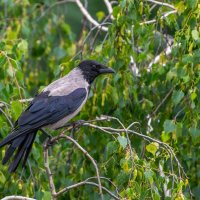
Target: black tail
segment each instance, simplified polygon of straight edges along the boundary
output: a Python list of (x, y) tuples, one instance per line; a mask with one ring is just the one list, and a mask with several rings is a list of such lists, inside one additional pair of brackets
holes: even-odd
[[(24, 166), (27, 160), (29, 154), (31, 150), (37, 131), (36, 129), (36, 131), (28, 132), (22, 134), (20, 133), (12, 133), (7, 136), (4, 140), (0, 142), (0, 147), (4, 146), (4, 145), (8, 144), (10, 145), (8, 148), (2, 161), (2, 164), (6, 164), (8, 160), (12, 157), (15, 150), (17, 150), (15, 154), (14, 158), (9, 167), (9, 172), (14, 172), (17, 168), (22, 158), (23, 158), (23, 163), (22, 165)], [(15, 136), (15, 137), (13, 136), (14, 134)]]

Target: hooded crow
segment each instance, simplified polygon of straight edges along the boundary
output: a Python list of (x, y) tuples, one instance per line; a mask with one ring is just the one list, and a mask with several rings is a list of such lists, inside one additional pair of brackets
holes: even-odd
[[(5, 145), (9, 145), (1, 164), (6, 164), (11, 157), (14, 156), (12, 161), (9, 167), (9, 172), (14, 172), (17, 168), (21, 160), (23, 160), (22, 166), (24, 166), (26, 162), (32, 147), (37, 131), (45, 127), (55, 130), (63, 126), (71, 119), (78, 114), (81, 109), (85, 103), (87, 99), (89, 92), (90, 85), (94, 81), (96, 77), (102, 74), (110, 73), (114, 73), (114, 70), (103, 65), (95, 61), (89, 60), (83, 61), (67, 75), (51, 83), (51, 84), (44, 88), (42, 92), (34, 98), (26, 110), (23, 112), (15, 123), (15, 127), (14, 128), (7, 137), (0, 142), (0, 147), (3, 147)], [(16, 151), (15, 155), (12, 154)]]

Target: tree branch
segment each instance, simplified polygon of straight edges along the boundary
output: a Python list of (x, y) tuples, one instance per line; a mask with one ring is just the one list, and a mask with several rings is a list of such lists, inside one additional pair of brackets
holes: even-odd
[[(59, 135), (50, 139), (46, 140), (44, 144), (44, 157), (45, 167), (49, 182), (51, 192), (53, 200), (55, 200), (58, 196), (67, 191), (71, 189), (85, 184), (86, 186), (87, 184), (90, 185), (96, 186), (99, 188), (99, 192), (102, 200), (104, 199), (103, 194), (103, 189), (105, 191), (113, 197), (113, 198), (118, 200), (119, 198), (116, 196), (106, 188), (101, 186), (101, 178), (99, 174), (99, 170), (95, 161), (85, 149), (75, 140), (71, 137), (68, 136), (64, 134), (67, 131), (65, 130)], [(60, 139), (61, 139), (63, 138), (70, 141), (79, 149), (90, 159), (93, 164), (95, 168), (98, 182), (98, 184), (93, 182), (88, 182), (89, 179), (94, 178), (94, 177), (89, 178), (79, 183), (66, 187), (58, 192), (56, 192), (52, 174), (49, 166), (48, 157), (48, 147), (53, 144)], [(74, 129), (73, 128), (75, 127), (71, 126), (66, 130)]]
[[(65, 192), (66, 192), (71, 189), (76, 188), (83, 185), (92, 185), (98, 187), (100, 186), (96, 183), (87, 181), (83, 181), (78, 183), (77, 183), (73, 185), (66, 187), (58, 192), (57, 195), (58, 196), (64, 193)], [(121, 199), (116, 196), (106, 188), (104, 187), (101, 188), (108, 193), (108, 194), (114, 198), (114, 199), (118, 200)]]
[(170, 4), (158, 1), (154, 0), (146, 0), (147, 2), (151, 2), (151, 3), (159, 5), (168, 7), (174, 10), (176, 10), (174, 6)]
[(52, 196), (52, 198), (53, 200), (57, 198), (55, 198), (56, 195), (56, 191), (53, 179), (53, 175), (52, 174), (49, 166), (48, 155), (48, 143), (49, 139), (47, 139), (44, 144), (44, 149), (43, 153), (44, 157), (44, 164), (48, 178), (49, 182), (50, 189)]
[(109, 0), (104, 0), (104, 2), (106, 6), (109, 13), (111, 19), (113, 20), (114, 18), (112, 14), (113, 10), (111, 3), (110, 4)]
[(32, 198), (20, 196), (11, 195), (13, 196), (9, 196), (5, 197), (2, 199), (0, 200), (37, 200)]
[[(162, 15), (159, 19), (161, 20), (164, 19), (170, 15), (173, 14), (177, 13), (177, 10), (174, 10), (167, 12)], [(145, 21), (140, 23), (140, 25), (150, 24), (158, 22), (157, 21), (157, 19), (152, 19), (154, 20)]]
[(66, 135), (64, 135), (64, 132), (60, 134), (60, 137), (64, 138), (68, 140), (69, 140), (74, 143), (76, 147), (82, 151), (86, 156), (87, 157), (90, 159), (93, 164), (95, 168), (97, 176), (98, 184), (99, 188), (99, 192), (101, 196), (101, 199), (105, 199), (103, 197), (102, 188), (99, 172), (99, 170), (95, 161), (86, 150), (82, 147), (81, 147), (79, 143), (77, 142), (72, 138)]
[(104, 26), (103, 26), (93, 19), (89, 13), (85, 8), (81, 2), (80, 0), (75, 0), (76, 3), (82, 13), (87, 19), (89, 21), (95, 26), (99, 27), (100, 29), (106, 32), (108, 31), (108, 28)]

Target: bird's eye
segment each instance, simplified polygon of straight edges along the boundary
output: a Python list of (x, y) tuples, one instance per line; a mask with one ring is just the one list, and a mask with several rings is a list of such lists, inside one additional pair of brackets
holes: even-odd
[(97, 65), (93, 65), (91, 66), (95, 69), (98, 69), (98, 66)]

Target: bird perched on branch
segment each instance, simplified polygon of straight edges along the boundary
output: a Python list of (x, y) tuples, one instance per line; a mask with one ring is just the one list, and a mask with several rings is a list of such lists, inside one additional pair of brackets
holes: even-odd
[[(44, 88), (42, 92), (34, 98), (26, 110), (23, 112), (15, 123), (15, 127), (7, 137), (0, 142), (0, 147), (3, 147), (5, 145), (9, 145), (1, 164), (6, 164), (13, 155), (13, 159), (9, 167), (9, 172), (14, 172), (17, 168), (21, 160), (23, 160), (22, 166), (24, 166), (26, 162), (30, 152), (36, 135), (38, 131), (43, 129), (41, 128), (47, 127), (54, 130), (64, 126), (68, 121), (78, 114), (81, 109), (85, 103), (87, 99), (89, 91), (90, 86), (97, 76), (108, 73), (114, 73), (114, 70), (103, 65), (95, 61), (89, 60), (83, 61), (67, 75), (51, 83), (51, 84)], [(16, 151), (15, 155), (12, 154)]]

